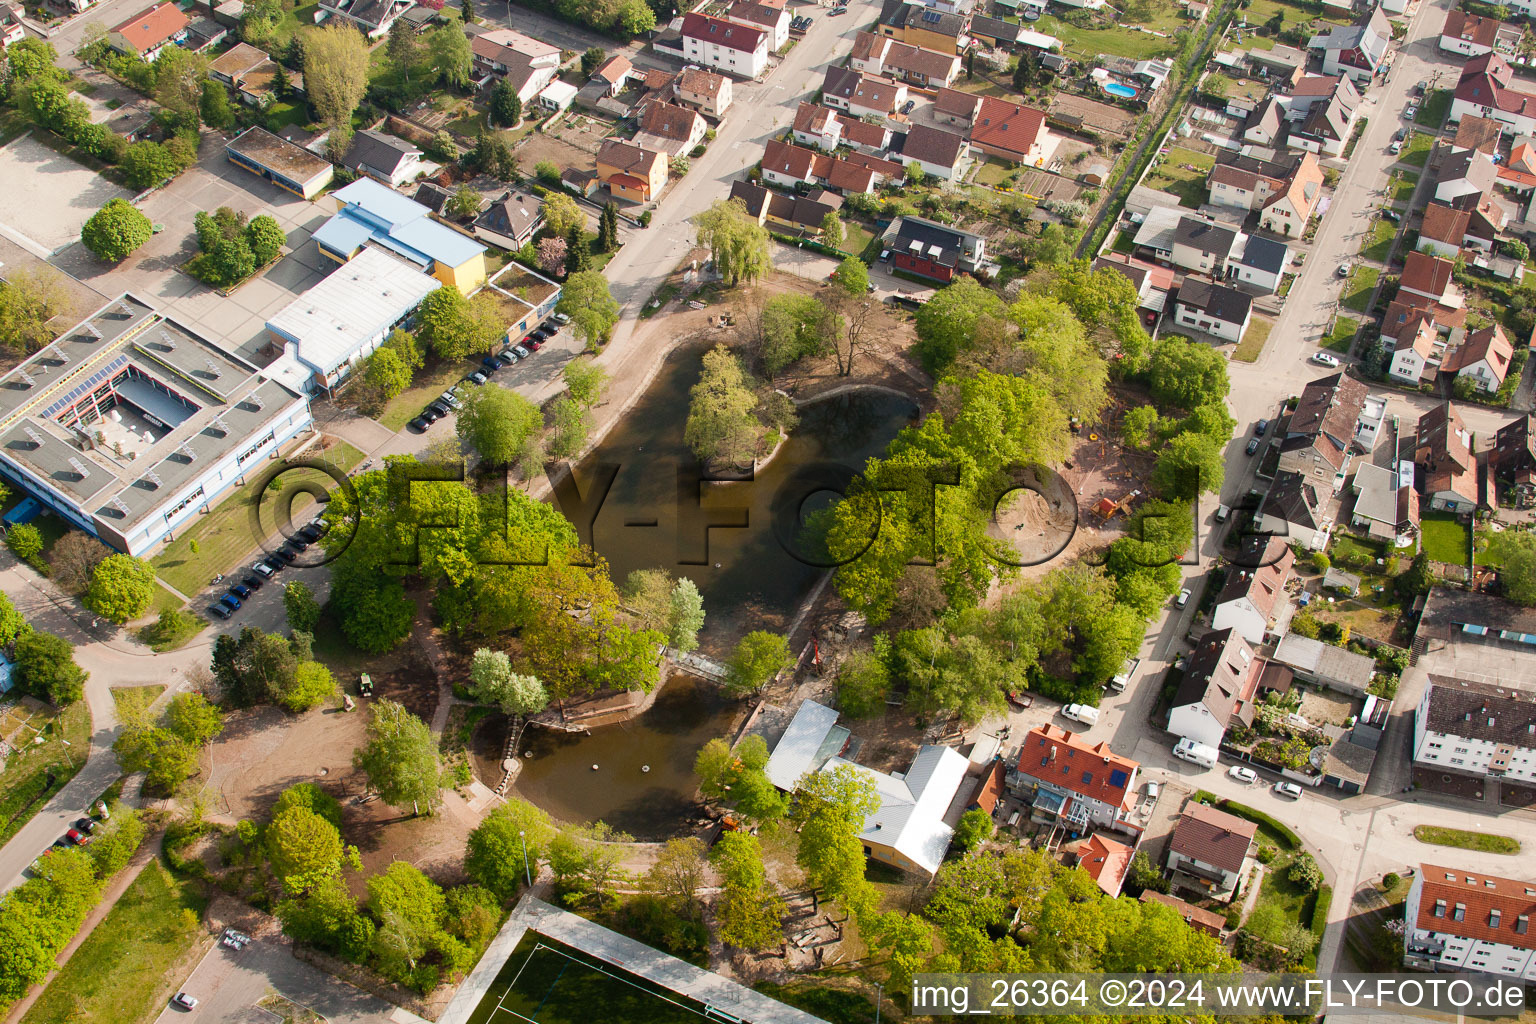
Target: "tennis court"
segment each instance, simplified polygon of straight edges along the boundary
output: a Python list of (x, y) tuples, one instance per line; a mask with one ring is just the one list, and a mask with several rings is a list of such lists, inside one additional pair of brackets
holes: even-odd
[(470, 1024), (592, 1024), (596, 1021), (623, 1021), (627, 1024), (699, 1024), (705, 1020), (732, 1021), (732, 1016), (709, 1012), (700, 1004), (677, 993), (662, 992), (645, 981), (530, 931), (512, 954), (470, 1019)]

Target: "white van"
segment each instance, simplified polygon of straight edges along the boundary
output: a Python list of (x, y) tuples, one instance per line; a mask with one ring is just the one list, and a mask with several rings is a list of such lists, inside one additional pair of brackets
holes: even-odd
[(1219, 753), (1217, 749), (1197, 742), (1189, 737), (1180, 740), (1173, 750), (1174, 755), (1179, 758), (1206, 768), (1214, 767), (1218, 762)]
[(1231, 512), (1231, 508), (1224, 504), (1220, 504), (1215, 514), (1215, 520), (1218, 522), (1225, 522), (1230, 518)]
[(1129, 683), (1133, 680), (1139, 668), (1140, 659), (1134, 656), (1127, 659), (1117, 674), (1107, 684), (1109, 689), (1117, 693), (1124, 691)]
[(1062, 707), (1063, 716), (1089, 726), (1095, 725), (1099, 719), (1100, 712), (1098, 708), (1086, 705), (1073, 703)]

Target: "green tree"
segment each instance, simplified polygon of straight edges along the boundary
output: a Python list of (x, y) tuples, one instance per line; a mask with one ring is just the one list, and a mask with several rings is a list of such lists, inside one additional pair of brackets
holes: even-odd
[(697, 901), (697, 893), (703, 882), (707, 851), (702, 841), (695, 836), (670, 840), (663, 846), (644, 879), (644, 888), (665, 898), (690, 917)]
[(22, 691), (60, 708), (80, 699), (88, 675), (74, 660), (74, 648), (67, 640), (48, 633), (28, 629), (16, 638), (14, 653), (16, 683)]
[(365, 94), (368, 79), (369, 53), (362, 35), (349, 25), (334, 22), (322, 28), (306, 30), (301, 37), (305, 88), (310, 105), (318, 117), (332, 132), (331, 153), (338, 158), (344, 154), (351, 137), (351, 117)]
[(12, 84), (29, 82), (37, 78), (53, 81), (61, 81), (67, 78), (67, 74), (56, 67), (57, 52), (51, 43), (28, 36), (7, 47), (4, 52)]
[(1506, 531), (1500, 538), (1499, 542), (1503, 556), (1503, 564), (1497, 576), (1505, 598), (1523, 606), (1536, 606), (1536, 537), (1527, 532)]
[(22, 523), (10, 528), (5, 536), (7, 544), (20, 560), (28, 562), (38, 557), (42, 552), (44, 545), (40, 530), (32, 523)]
[(757, 691), (778, 673), (794, 666), (794, 659), (790, 652), (788, 642), (782, 635), (766, 631), (757, 630), (748, 633), (739, 642), (726, 663), (727, 677), (725, 683), (728, 689), (740, 693)]
[(354, 753), (354, 765), (367, 774), (370, 786), (390, 805), (400, 807), (411, 805), (418, 813), (431, 811), (439, 800), (442, 787), (442, 773), (436, 742), (426, 724), (395, 702), (384, 699), (373, 703), (364, 745)]
[(225, 129), (231, 127), (235, 120), (235, 112), (229, 100), (227, 92), (221, 84), (211, 79), (205, 79), (202, 84), (199, 110), (201, 119), (205, 125), (217, 129)]
[(550, 428), (547, 440), (547, 452), (550, 457), (558, 459), (573, 459), (584, 447), (591, 428), (591, 415), (567, 394), (561, 394), (554, 399), (550, 407)]
[(619, 247), (618, 230), (618, 211), (616, 205), (611, 201), (605, 204), (599, 222), (598, 248), (604, 252), (613, 252)]
[[(469, 835), (465, 855), (465, 870), (469, 877), (507, 903), (514, 898), (530, 873), (537, 874), (537, 863), (556, 831), (548, 815), (540, 809), (522, 800), (512, 799), (493, 810)], [(526, 848), (528, 860), (526, 871), (523, 853)]]
[[(145, 189), (159, 184), (175, 176), (181, 170), (174, 155), (167, 146), (151, 141), (141, 141), (130, 144), (119, 163), (126, 182), (132, 188)], [(120, 199), (111, 202), (126, 202)]]
[(492, 124), (502, 127), (514, 127), (522, 121), (522, 104), (517, 92), (511, 83), (503, 77), (492, 90), (488, 110), (489, 117)]
[[(563, 193), (555, 193), (546, 198), (543, 210), (546, 226), (551, 233), (562, 237), (569, 236), (573, 229), (580, 230), (585, 224), (585, 215), (572, 197)], [(559, 179), (558, 167), (554, 178)]]
[(722, 345), (718, 345), (703, 356), (699, 380), (691, 390), (691, 400), (684, 438), (701, 461), (718, 461), (740, 466), (749, 464), (762, 448), (764, 428), (756, 416), (757, 398), (750, 386), (750, 380), (736, 355)]
[(989, 815), (979, 808), (972, 808), (962, 815), (954, 831), (953, 844), (966, 853), (973, 851), (983, 842), (990, 838), (993, 832), (993, 823)]
[(294, 580), (284, 586), (283, 602), (287, 620), (290, 630), (313, 633), (320, 619), (321, 608), (308, 585), (301, 581)]
[(181, 693), (172, 698), (167, 707), (166, 718), (168, 729), (192, 745), (201, 745), (211, 740), (221, 732), (223, 727), (222, 712), (200, 693)]
[(916, 313), (915, 324), (918, 337), (917, 352), (925, 367), (936, 376), (951, 364), (961, 352), (970, 346), (977, 333), (979, 323), (1001, 324), (1008, 312), (1001, 298), (994, 292), (967, 276), (935, 293)]
[(406, 390), (411, 383), (412, 373), (394, 350), (387, 347), (380, 347), (366, 358), (361, 376), (361, 392), (359, 406), (363, 411), (377, 415), (382, 412), (389, 401)]
[(298, 713), (314, 708), (335, 695), (338, 688), (330, 669), (317, 661), (303, 661), (296, 666), (293, 685), (280, 695), (279, 700), (288, 710)]
[(81, 238), (84, 245), (94, 254), (107, 262), (120, 263), (147, 241), (152, 236), (152, 225), (148, 218), (124, 199), (117, 198), (111, 200), (87, 221), (82, 229)]
[(619, 305), (612, 296), (607, 280), (597, 271), (588, 270), (571, 274), (564, 286), (555, 310), (571, 318), (573, 329), (590, 351), (595, 351), (607, 341), (619, 319)]
[(31, 629), (7, 595), (0, 593), (0, 647), (9, 650), (19, 637)]
[(277, 813), (264, 831), (264, 842), (271, 867), (286, 892), (296, 894), (303, 893), (323, 884), (339, 874), (343, 865), (344, 851), (340, 835), (335, 824), (304, 806), (294, 806)]
[(517, 463), (542, 428), (543, 416), (537, 406), (517, 392), (508, 389), (487, 387), (470, 391), (466, 396), (456, 422), (456, 431), (461, 444), (466, 450), (477, 452), (484, 461), (493, 465), (508, 465)]
[(708, 799), (731, 803), (742, 817), (760, 826), (766, 826), (781, 819), (787, 810), (787, 799), (768, 781), (765, 770), (770, 755), (761, 737), (747, 736), (733, 750), (725, 740), (717, 739), (709, 741), (696, 756), (694, 770), (701, 780), (701, 790)]
[(421, 346), (412, 334), (400, 328), (394, 328), (382, 346), (395, 352), (405, 366), (413, 372), (422, 369), (425, 363), (425, 356)]
[(1436, 581), (1436, 578), (1427, 555), (1421, 551), (1412, 560), (1409, 567), (1395, 582), (1395, 587), (1401, 596), (1410, 600), (1415, 597), (1427, 594)]
[(1225, 357), (1213, 347), (1173, 334), (1162, 336), (1153, 346), (1148, 369), (1148, 378), (1153, 399), (1162, 406), (1191, 411), (1203, 405), (1222, 403), (1228, 394), (1229, 384)]
[(615, 19), (615, 25), (630, 37), (653, 31), (657, 24), (656, 14), (644, 0), (621, 0)]
[(694, 218), (698, 244), (709, 249), (717, 271), (721, 274), (725, 284), (732, 287), (740, 283), (754, 281), (769, 270), (769, 236), (767, 230), (748, 214), (744, 203), (738, 199), (716, 201), (709, 209)]
[(705, 622), (705, 612), (701, 594), (692, 580), (685, 577), (677, 580), (669, 594), (669, 619), (667, 631), (667, 644), (674, 649), (685, 653), (695, 650), (698, 645), (697, 637)]
[(845, 235), (844, 227), (841, 219), (835, 211), (829, 211), (824, 217), (820, 225), (821, 241), (825, 244), (835, 249), (840, 249), (843, 243)]
[(506, 652), (481, 649), (475, 652), (471, 667), (471, 693), (481, 703), (497, 705), (506, 715), (523, 716), (536, 714), (548, 706), (549, 698), (547, 692), (537, 676), (514, 673)]
[(600, 47), (594, 46), (583, 52), (581, 59), (581, 73), (583, 77), (590, 78), (597, 69), (607, 58), (607, 52)]
[(565, 238), (567, 251), (566, 266), (568, 272), (577, 272), (591, 269), (591, 249), (580, 226), (572, 226)]
[(848, 257), (842, 261), (833, 273), (833, 279), (843, 293), (850, 297), (862, 298), (868, 293), (870, 280), (868, 266), (861, 260), (855, 257)]
[[(561, 180), (561, 170), (558, 164), (550, 160), (540, 160), (535, 165), (535, 177), (540, 181), (552, 187), (558, 186)], [(563, 235), (564, 231), (554, 231), (558, 235)]]
[(32, 267), (8, 269), (6, 280), (0, 283), (0, 341), (18, 355), (30, 354), (53, 340), (55, 333), (49, 326), (52, 321), (73, 318), (75, 308), (74, 301), (63, 276), (46, 263)]
[(600, 403), (610, 380), (607, 371), (590, 358), (585, 358), (568, 361), (561, 372), (571, 398), (584, 410), (590, 410)]
[(769, 888), (763, 868), (763, 854), (757, 837), (741, 832), (728, 832), (721, 836), (710, 854), (710, 859), (725, 881), (725, 890), (716, 907), (721, 941), (745, 950), (763, 950), (782, 942), (784, 933), (782, 920), (786, 912), (783, 902)]
[(401, 72), (408, 82), (414, 67), (420, 58), (421, 43), (415, 27), (405, 20), (396, 20), (388, 34), (385, 51), (390, 63)]
[(123, 554), (114, 554), (102, 560), (96, 567), (84, 599), (86, 607), (111, 621), (121, 624), (142, 615), (147, 611), (154, 596), (155, 576), (153, 568), (144, 560)]
[(471, 45), (461, 23), (457, 19), (449, 17), (445, 23), (434, 28), (427, 38), (426, 47), (431, 57), (432, 65), (443, 82), (452, 88), (463, 89), (469, 84), (471, 78), (473, 55)]
[(153, 726), (149, 727), (126, 728), (112, 745), (121, 765), (128, 772), (144, 771), (149, 784), (163, 791), (171, 791), (199, 771), (197, 748), (181, 736), (166, 728)]
[(252, 219), (246, 228), (246, 239), (258, 266), (264, 266), (277, 258), (286, 242), (286, 235), (275, 218), (270, 215), (262, 214)]
[(467, 220), (477, 214), (483, 201), (481, 195), (468, 185), (464, 183), (448, 201), (445, 208), (450, 215), (461, 220)]
[[(891, 683), (889, 672), (882, 658), (876, 653), (860, 650), (848, 654), (838, 666), (836, 679), (837, 683), (838, 706), (843, 713), (854, 718), (872, 717), (884, 713)], [(877, 637), (877, 651), (883, 646), (888, 647), (887, 637)]]
[(455, 285), (444, 285), (428, 294), (420, 305), (417, 316), (419, 338), (427, 344), (445, 361), (461, 361), (476, 349), (476, 335), (469, 302)]
[(1204, 493), (1219, 493), (1224, 480), (1225, 463), (1221, 444), (1204, 434), (1184, 433), (1174, 437), (1168, 443), (1154, 465), (1151, 484), (1165, 498), (1189, 501)]
[(858, 837), (863, 832), (865, 819), (881, 805), (871, 778), (849, 765), (841, 765), (831, 770), (808, 773), (798, 784), (793, 820), (800, 827), (796, 860), (812, 886), (824, 890), (830, 898), (838, 900), (854, 915), (862, 918), (874, 909), (878, 897), (865, 878), (863, 846)]

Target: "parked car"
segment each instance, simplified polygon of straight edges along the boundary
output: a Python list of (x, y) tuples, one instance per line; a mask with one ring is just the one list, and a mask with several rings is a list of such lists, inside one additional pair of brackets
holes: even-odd
[(836, 7), (828, 15), (828, 17), (836, 17), (847, 13), (847, 8), (843, 7)]
[(1245, 451), (1248, 456), (1253, 456), (1259, 449), (1261, 441), (1257, 438), (1251, 438), (1247, 443)]
[(422, 411), (418, 418), (429, 424), (437, 421), (442, 415), (430, 406)]
[(291, 565), (296, 558), (297, 552), (288, 549), (286, 545), (279, 548), (270, 555), (268, 559), (276, 559), (286, 566)]
[(1267, 433), (1268, 428), (1270, 424), (1268, 419), (1260, 419), (1254, 426), (1254, 436), (1260, 438), (1264, 437)]
[(309, 524), (296, 531), (296, 536), (300, 537), (311, 544), (318, 542), (322, 535), (322, 531), (313, 524)]
[(518, 361), (515, 357), (504, 351), (495, 356), (499, 368), (504, 368), (512, 366)]
[(89, 817), (82, 817), (75, 822), (76, 829), (87, 834), (93, 834), (100, 824), (94, 819)]
[(1253, 769), (1243, 766), (1233, 766), (1227, 772), (1228, 776), (1235, 780), (1244, 784), (1251, 784), (1257, 781), (1258, 775)]
[(523, 345), (518, 345), (513, 347), (512, 351), (520, 358), (526, 358), (530, 355), (530, 351)]
[(430, 424), (428, 420), (422, 416), (418, 416), (409, 421), (408, 426), (412, 431), (419, 433), (424, 433), (428, 428)]
[(1100, 709), (1087, 705), (1072, 703), (1064, 706), (1061, 712), (1063, 716), (1075, 721), (1091, 726), (1097, 723), (1100, 713)]
[(237, 584), (229, 588), (228, 592), (243, 601), (249, 598), (251, 593), (251, 589), (239, 584)]
[(531, 333), (530, 337), (535, 340), (542, 342), (548, 340), (556, 333), (542, 326)]
[(1393, 223), (1401, 223), (1401, 215), (1393, 210), (1384, 208), (1380, 212), (1381, 217), (1388, 220)]
[(1418, 105), (1415, 103), (1410, 103), (1404, 110), (1403, 116), (1407, 119), (1411, 120), (1415, 118), (1418, 110)]
[(1187, 588), (1181, 589), (1176, 599), (1176, 606), (1181, 609), (1186, 607), (1191, 595), (1191, 591)]
[(1393, 134), (1393, 141), (1401, 142), (1405, 140), (1407, 136), (1407, 128), (1401, 127)]
[(66, 832), (65, 837), (71, 844), (82, 847), (88, 845), (92, 838), (78, 829), (72, 828)]
[(220, 597), (219, 603), (228, 609), (232, 613), (240, 609), (241, 605), (240, 599), (230, 594), (226, 593)]
[(261, 576), (255, 573), (247, 573), (240, 581), (241, 585), (252, 591), (260, 589), (264, 582)]
[(1316, 352), (1309, 358), (1313, 363), (1327, 367), (1336, 368), (1340, 365), (1339, 359), (1334, 355), (1324, 352)]
[(257, 575), (265, 579), (269, 579), (274, 575), (276, 570), (264, 562), (258, 562), (252, 567), (252, 571)]
[(483, 358), (481, 364), (483, 371), (488, 375), (493, 374), (503, 366), (495, 357), (488, 356)]
[(524, 339), (522, 343), (523, 347), (527, 348), (531, 352), (537, 352), (541, 347), (543, 342), (531, 336)]
[(450, 389), (441, 395), (438, 400), (451, 409), (458, 410), (463, 405), (458, 396)]
[(268, 555), (262, 562), (270, 568), (273, 573), (279, 572), (286, 567), (288, 563), (275, 555)]
[(901, 113), (905, 115), (910, 114), (915, 107), (915, 100), (908, 100), (901, 109)]
[(233, 612), (231, 609), (218, 602), (207, 607), (207, 612), (212, 615), (222, 620), (227, 620), (232, 617)]
[(309, 541), (295, 534), (287, 538), (282, 548), (290, 549), (296, 553), (302, 552), (307, 549), (310, 545)]
[(1351, 270), (1352, 266), (1351, 262), (1346, 260), (1340, 264), (1335, 274), (1342, 279), (1348, 276)]
[(569, 323), (570, 317), (563, 313), (557, 312), (552, 314), (551, 318), (560, 324), (565, 325)]
[(1399, 141), (1394, 141), (1389, 144), (1388, 150), (1390, 154), (1396, 155), (1400, 153), (1402, 149), (1402, 143)]
[(308, 543), (290, 538), (279, 548), (277, 553), (291, 564), (303, 550), (307, 549)]
[(1301, 797), (1302, 793), (1301, 787), (1295, 782), (1282, 780), (1274, 785), (1273, 790), (1277, 795), (1298, 799)]
[(555, 317), (551, 317), (542, 323), (540, 326), (542, 330), (548, 331), (550, 336), (558, 334), (561, 329), (562, 325)]
[(187, 1010), (193, 1010), (200, 1002), (194, 997), (184, 992), (178, 992), (171, 1000), (173, 1004), (180, 1008)]
[(483, 386), (489, 379), (486, 374), (476, 371), (469, 374), (466, 379), (478, 386)]

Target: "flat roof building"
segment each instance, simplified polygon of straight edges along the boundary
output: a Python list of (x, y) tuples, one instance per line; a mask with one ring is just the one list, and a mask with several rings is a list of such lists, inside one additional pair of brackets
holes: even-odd
[(313, 425), (307, 398), (126, 292), (0, 379), (0, 473), (63, 519), (115, 549), (136, 555), (150, 551), (199, 513), (212, 510), (219, 497), (241, 484), (288, 441)]
[(226, 154), (229, 161), (272, 182), (279, 187), (307, 200), (313, 200), (333, 179), (334, 167), (331, 163), (288, 141), (260, 127), (252, 127), (226, 144)]
[(386, 339), (393, 328), (442, 283), (400, 259), (370, 245), (266, 321), (266, 329), (283, 344), (287, 353), (312, 373), (311, 387), (329, 392)]
[(344, 264), (370, 243), (382, 246), (422, 268), (443, 283), (455, 285), (466, 295), (487, 278), (484, 257), (486, 247), (472, 238), (431, 218), (429, 209), (369, 178), (361, 178), (333, 193), (341, 209), (312, 235), (323, 255)]

